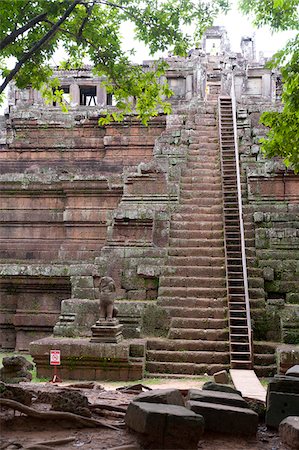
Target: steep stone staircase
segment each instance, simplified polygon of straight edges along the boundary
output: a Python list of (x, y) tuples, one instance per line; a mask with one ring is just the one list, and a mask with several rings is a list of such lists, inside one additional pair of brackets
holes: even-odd
[(194, 124), (192, 143), (189, 148), (187, 164), (181, 175), (180, 205), (172, 217), (168, 255), (168, 263), (160, 280), (158, 303), (166, 309), (172, 318), (167, 340), (152, 339), (148, 341), (147, 360), (147, 370), (152, 373), (196, 374), (211, 373), (229, 366), (228, 324), (227, 319), (226, 282), (223, 229), (222, 194), (219, 154), (218, 132), (214, 104), (205, 113), (197, 114), (192, 117)]
[[(168, 252), (168, 261), (160, 280), (158, 296), (158, 304), (167, 310), (171, 318), (171, 324), (167, 339), (151, 338), (147, 340), (147, 372), (153, 376), (162, 374), (187, 375), (212, 374), (219, 370), (228, 369), (231, 365), (231, 354), (229, 330), (229, 316), (226, 281), (223, 200), (223, 187), (220, 163), (219, 135), (216, 120), (216, 100), (217, 94), (210, 94), (204, 111), (201, 105), (197, 113), (190, 114), (186, 122), (192, 130), (192, 142), (189, 146), (187, 164), (181, 175), (180, 186), (180, 202), (176, 212), (172, 214)], [(265, 296), (261, 271), (255, 267), (254, 232), (252, 224), (252, 213), (245, 204), (243, 211), (246, 253), (248, 269), (248, 283), (251, 311), (257, 314), (264, 309)], [(259, 376), (267, 376), (275, 373), (275, 347), (269, 343), (253, 342), (254, 369)]]

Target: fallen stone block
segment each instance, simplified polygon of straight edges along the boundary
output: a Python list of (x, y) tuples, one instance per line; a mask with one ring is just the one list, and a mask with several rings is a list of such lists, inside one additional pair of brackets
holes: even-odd
[(213, 376), (215, 383), (227, 384), (229, 381), (229, 377), (227, 371), (223, 370), (222, 371), (216, 372)]
[(203, 416), (205, 423), (205, 429), (210, 431), (233, 434), (244, 435), (256, 435), (258, 424), (258, 415), (250, 409), (217, 404), (204, 402), (200, 402), (188, 400), (186, 406), (196, 413)]
[(155, 449), (159, 448), (176, 449), (197, 449), (197, 444), (204, 431), (204, 421), (203, 417), (188, 409), (177, 405), (171, 405), (150, 403), (133, 401), (128, 407), (125, 418), (125, 422), (130, 429), (142, 434), (141, 440), (146, 447)]
[(208, 390), (221, 392), (225, 392), (235, 394), (242, 396), (241, 392), (237, 390), (231, 386), (225, 384), (221, 384), (210, 381), (208, 381), (202, 386), (202, 390)]
[(287, 376), (276, 376), (269, 382), (267, 390), (267, 396), (268, 398), (270, 392), (283, 392), (290, 393), (299, 394), (299, 379), (295, 377)]
[(215, 403), (225, 405), (236, 406), (234, 407), (248, 408), (247, 402), (239, 395), (230, 393), (213, 391), (205, 390), (193, 389), (189, 389), (187, 396), (187, 400), (198, 401), (210, 403)]
[(280, 423), (279, 428), (279, 434), (282, 441), (291, 447), (297, 449), (299, 448), (299, 417), (297, 416), (290, 416), (285, 419)]
[(289, 416), (299, 416), (299, 396), (298, 394), (282, 392), (270, 392), (267, 398), (266, 421), (266, 425), (270, 427), (277, 428), (282, 420)]
[(181, 406), (185, 406), (184, 400), (182, 395), (178, 389), (157, 389), (149, 391), (140, 394), (133, 400), (139, 402), (144, 402), (162, 404), (167, 404)]
[(286, 376), (298, 377), (299, 379), (299, 364), (297, 364), (293, 366), (286, 371)]

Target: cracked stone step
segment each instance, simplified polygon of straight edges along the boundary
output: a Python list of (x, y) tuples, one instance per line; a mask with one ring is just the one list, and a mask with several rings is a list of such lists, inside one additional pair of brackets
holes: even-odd
[(208, 362), (210, 364), (229, 364), (229, 352), (199, 351), (174, 351), (152, 350), (147, 350), (147, 361), (153, 362), (157, 361), (162, 362), (167, 362), (174, 363), (178, 362), (183, 363), (188, 363), (203, 364)]
[(169, 245), (174, 248), (190, 248), (188, 247), (197, 248), (203, 248), (207, 247), (212, 248), (220, 248), (224, 245), (223, 240), (223, 238), (216, 239), (208, 238), (184, 238), (186, 239), (180, 238), (170, 238), (169, 241)]
[[(168, 297), (177, 297), (186, 298), (190, 297), (215, 298), (221, 298), (225, 297), (227, 292), (225, 288), (221, 287), (220, 288), (200, 287), (163, 287), (163, 286), (159, 288), (159, 296)], [(262, 291), (257, 289), (256, 289), (256, 291)], [(258, 295), (258, 292), (255, 293)]]
[(227, 308), (206, 307), (196, 308), (189, 308), (177, 306), (168, 307), (164, 306), (165, 309), (171, 317), (199, 318), (203, 318), (222, 319), (226, 318), (227, 312)]
[(185, 257), (177, 256), (169, 256), (168, 260), (168, 264), (172, 266), (179, 267), (188, 267), (201, 266), (208, 267), (210, 266), (220, 268), (224, 267), (225, 261), (223, 257), (214, 257), (204, 256), (200, 255), (202, 256), (189, 256)]
[(178, 352), (187, 351), (206, 351), (221, 352), (225, 352), (229, 351), (229, 341), (206, 341), (190, 340), (178, 339), (174, 341), (166, 339), (151, 338), (147, 340), (147, 349), (150, 350), (175, 351), (180, 351)]
[[(191, 187), (190, 189), (183, 188), (183, 190), (181, 186), (180, 198), (181, 200), (192, 199), (197, 199), (199, 198), (199, 194), (195, 189)], [(218, 201), (219, 202), (221, 202), (223, 197), (221, 191), (209, 190), (201, 190), (200, 192), (200, 196), (205, 199), (208, 197), (208, 198), (212, 198)]]
[(182, 317), (174, 317), (171, 321), (171, 329), (175, 328), (176, 329), (194, 329), (201, 330), (218, 329), (222, 329), (226, 328), (228, 323), (226, 318), (222, 319), (206, 318), (194, 318), (186, 317), (188, 318)]
[(229, 335), (228, 330), (221, 329), (194, 329), (174, 328), (169, 329), (168, 338), (171, 339), (190, 339), (195, 340), (193, 339), (206, 340), (215, 340), (215, 341), (219, 340), (224, 341), (228, 340)]
[(181, 211), (180, 207), (178, 207), (178, 211), (172, 214), (172, 220), (175, 222), (179, 221), (194, 222), (210, 222), (211, 224), (215, 222), (222, 222), (223, 224), (223, 213), (212, 213), (208, 214), (205, 212), (201, 213), (197, 212), (199, 211), (191, 210), (191, 212), (185, 212)]
[[(209, 265), (211, 266), (181, 266), (183, 267), (166, 266), (162, 272), (163, 276), (173, 276), (194, 277), (207, 277), (207, 276), (215, 278), (222, 278), (222, 279), (226, 277), (226, 273), (224, 265), (218, 267)], [(241, 273), (241, 274), (243, 278), (243, 273)]]
[(189, 239), (206, 239), (217, 240), (223, 242), (224, 236), (224, 234), (222, 230), (207, 230), (209, 229), (203, 230), (197, 229), (189, 230), (191, 229), (179, 230), (175, 230), (171, 229), (170, 232), (170, 238), (173, 239), (184, 239), (182, 238)]
[(216, 214), (222, 214), (223, 210), (222, 206), (218, 205), (205, 206), (189, 205), (181, 205), (179, 209), (180, 213), (187, 213), (185, 214), (191, 213), (199, 215), (203, 214), (207, 215)]
[(168, 255), (171, 256), (181, 256), (194, 257), (198, 256), (217, 257), (224, 257), (224, 247), (194, 247), (196, 248), (188, 247), (183, 248), (185, 247), (178, 248), (180, 247), (173, 248), (169, 247), (168, 251)]
[(229, 368), (229, 364), (210, 364), (207, 360), (207, 364), (182, 363), (158, 362), (148, 362), (146, 365), (146, 370), (153, 374), (155, 373), (189, 375), (198, 375), (207, 374), (211, 375), (217, 372), (222, 370), (226, 370)]
[(185, 198), (181, 196), (181, 200), (180, 204), (182, 205), (195, 206), (195, 207), (202, 206), (217, 206), (222, 203), (222, 199), (220, 198), (216, 198), (212, 196), (208, 197), (204, 197), (204, 196), (196, 198), (196, 197), (189, 198)]
[(196, 308), (227, 308), (227, 301), (226, 297), (211, 297), (213, 298), (205, 297), (201, 297), (201, 298), (189, 296), (188, 297), (168, 296), (159, 295), (158, 301), (158, 305), (166, 308), (169, 307), (173, 307)]
[(186, 288), (201, 287), (199, 288), (208, 287), (219, 288), (226, 287), (226, 277), (219, 278), (210, 276), (206, 277), (194, 277), (184, 276), (186, 277), (178, 276), (161, 276), (160, 279), (159, 286), (162, 287), (188, 287)]
[(212, 223), (204, 221), (197, 221), (193, 220), (189, 221), (185, 220), (178, 221), (180, 220), (176, 220), (171, 222), (171, 233), (174, 231), (198, 231), (202, 230), (209, 231), (207, 230), (214, 231), (221, 231), (223, 234), (223, 222), (221, 221), (215, 222), (213, 221)]

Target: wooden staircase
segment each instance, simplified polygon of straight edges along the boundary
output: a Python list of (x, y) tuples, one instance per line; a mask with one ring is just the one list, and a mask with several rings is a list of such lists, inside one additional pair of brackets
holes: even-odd
[(230, 97), (219, 97), (219, 130), (221, 153), (222, 185), (223, 191), (223, 201), (224, 229), (227, 285), (230, 350), (230, 362), (232, 368), (245, 369), (251, 369), (253, 365), (250, 311), (248, 288), (244, 233), (241, 190), (237, 144), (235, 139), (234, 114), (232, 100)]

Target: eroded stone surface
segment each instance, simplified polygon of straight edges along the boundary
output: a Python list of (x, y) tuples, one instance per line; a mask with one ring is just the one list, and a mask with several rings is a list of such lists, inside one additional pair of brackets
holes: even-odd
[(291, 416), (286, 418), (280, 423), (279, 428), (279, 434), (282, 441), (291, 447), (295, 449), (299, 449), (299, 416)]
[(258, 421), (258, 415), (250, 409), (212, 403), (199, 402), (189, 400), (186, 405), (187, 407), (198, 414), (203, 416), (205, 423), (205, 428), (210, 431), (220, 432), (224, 433), (246, 435), (255, 435), (257, 431)]
[(187, 400), (204, 402), (211, 403), (215, 403), (225, 405), (236, 406), (234, 407), (248, 408), (247, 402), (239, 395), (230, 393), (213, 391), (205, 390), (189, 389), (187, 396)]
[(142, 434), (142, 440), (151, 448), (196, 449), (198, 441), (203, 433), (204, 429), (204, 421), (201, 416), (181, 406), (160, 404), (140, 402), (133, 401), (129, 406), (125, 417), (125, 421), (128, 427), (137, 432)]
[(167, 404), (181, 406), (185, 406), (184, 400), (182, 395), (178, 389), (155, 389), (150, 391), (139, 394), (133, 401), (142, 402), (152, 403)]

